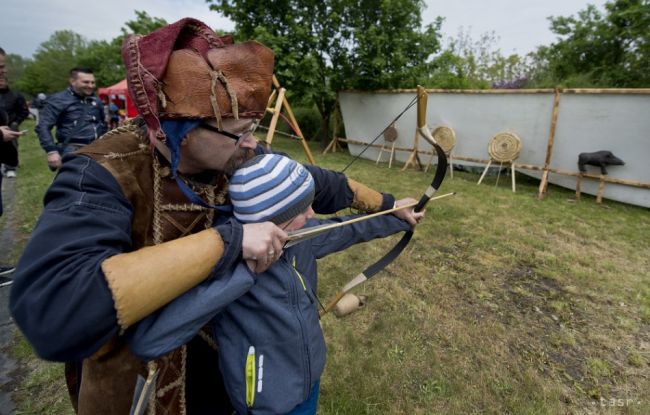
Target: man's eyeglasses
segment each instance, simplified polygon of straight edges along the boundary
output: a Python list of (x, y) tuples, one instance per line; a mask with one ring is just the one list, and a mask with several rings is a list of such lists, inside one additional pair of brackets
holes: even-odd
[(235, 134), (227, 131), (222, 130), (207, 123), (208, 122), (204, 122), (200, 124), (199, 123), (199, 127), (210, 131), (215, 132), (224, 136), (232, 139), (238, 141), (241, 139), (254, 132), (257, 124), (253, 124), (248, 130), (244, 132), (239, 134)]

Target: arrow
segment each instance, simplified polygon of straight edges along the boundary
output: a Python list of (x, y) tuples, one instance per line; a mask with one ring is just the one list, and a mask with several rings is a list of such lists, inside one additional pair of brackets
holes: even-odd
[[(312, 227), (300, 229), (295, 231), (288, 232), (289, 236), (284, 246), (284, 249), (313, 238), (334, 229), (344, 226), (363, 221), (379, 216), (395, 212), (401, 210), (414, 207), (419, 203), (417, 201), (412, 203), (382, 211), (367, 215), (365, 215), (342, 222), (337, 223), (320, 225)], [(455, 192), (453, 192), (430, 198), (431, 201), (440, 199), (455, 195)]]

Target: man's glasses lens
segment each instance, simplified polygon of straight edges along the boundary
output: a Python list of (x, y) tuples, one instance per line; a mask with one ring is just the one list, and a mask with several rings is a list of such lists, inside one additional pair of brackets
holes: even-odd
[(210, 131), (215, 132), (232, 139), (238, 142), (242, 138), (254, 132), (256, 126), (255, 124), (248, 130), (238, 135), (230, 132), (219, 129), (207, 123), (201, 123), (199, 127), (206, 129)]

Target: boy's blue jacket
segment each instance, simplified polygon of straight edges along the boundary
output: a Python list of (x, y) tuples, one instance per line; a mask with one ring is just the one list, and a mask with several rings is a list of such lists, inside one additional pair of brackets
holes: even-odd
[[(341, 227), (286, 249), (281, 258), (263, 273), (253, 274), (243, 261), (238, 263), (230, 276), (210, 279), (179, 297), (159, 312), (141, 321), (128, 335), (131, 350), (141, 358), (150, 359), (161, 356), (187, 342), (206, 324), (211, 321), (219, 348), (220, 364), (225, 384), (232, 402), (238, 413), (268, 414), (286, 413), (306, 399), (313, 385), (321, 376), (325, 362), (326, 348), (318, 316), (317, 287), (317, 259), (346, 248), (354, 244), (388, 236), (409, 229), (409, 224), (391, 215), (385, 215)], [(348, 220), (353, 216), (324, 220), (309, 220), (306, 227)]]

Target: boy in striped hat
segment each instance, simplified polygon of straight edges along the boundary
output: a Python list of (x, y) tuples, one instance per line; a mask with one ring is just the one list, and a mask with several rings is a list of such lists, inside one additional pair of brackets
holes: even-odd
[[(220, 351), (220, 365), (227, 391), (238, 414), (316, 414), (320, 379), (325, 363), (326, 347), (319, 320), (317, 292), (317, 259), (346, 248), (354, 244), (388, 236), (409, 229), (411, 225), (393, 215), (383, 215), (378, 217), (341, 227), (285, 249), (278, 253), (269, 251), (268, 256), (279, 256), (278, 260), (262, 273), (253, 273), (254, 264), (243, 260), (236, 266), (230, 278), (209, 280), (175, 300), (153, 321), (144, 320), (131, 336), (130, 349), (144, 359), (153, 359), (187, 340), (177, 333), (184, 330), (190, 337), (211, 319), (214, 335)], [(346, 216), (321, 221), (313, 218), (314, 179), (304, 167), (291, 159), (277, 154), (258, 155), (242, 165), (231, 177), (229, 191), (235, 218), (242, 223), (272, 222), (287, 232), (292, 230), (352, 219)], [(164, 343), (174, 337), (175, 344)], [(415, 200), (405, 199), (398, 202), (405, 203)], [(418, 221), (424, 213), (416, 213)], [(232, 298), (230, 303), (223, 298)]]

